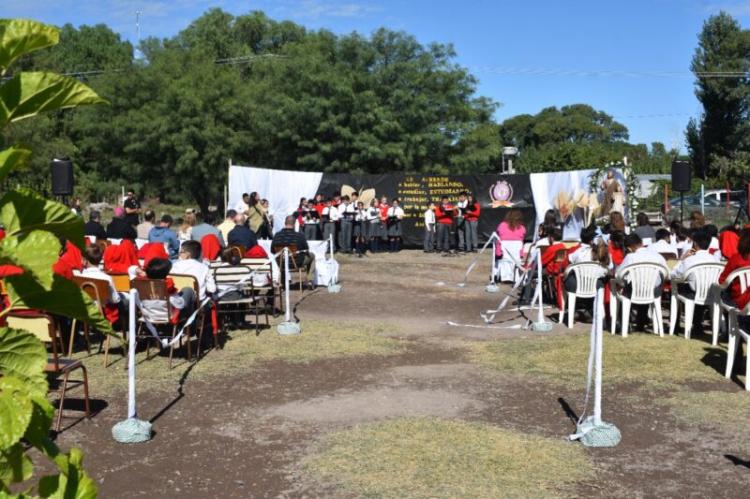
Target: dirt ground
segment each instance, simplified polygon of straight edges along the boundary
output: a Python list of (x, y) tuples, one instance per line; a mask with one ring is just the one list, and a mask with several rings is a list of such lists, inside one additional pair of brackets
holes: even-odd
[[(579, 324), (571, 331), (557, 325), (552, 333), (535, 333), (518, 328), (525, 322), (514, 309), (499, 315), (491, 329), (483, 325), (478, 311), (495, 307), (503, 295), (484, 292), (489, 259), (484, 256), (465, 287), (457, 287), (472, 256), (449, 258), (406, 250), (398, 255), (377, 255), (361, 259), (340, 257), (342, 293), (330, 294), (323, 289), (307, 297), (297, 310), (304, 332), (306, 320), (340, 320), (355, 324), (375, 322), (393, 325), (393, 333), (407, 343), (404, 350), (394, 354), (334, 358), (304, 362), (269, 361), (239, 369), (237, 374), (218, 379), (191, 379), (190, 371), (170, 388), (138, 393), (139, 417), (153, 421), (155, 437), (146, 444), (122, 445), (111, 439), (111, 427), (125, 416), (126, 400), (124, 391), (91, 394), (100, 410), (93, 419), (71, 425), (56, 438), (63, 450), (75, 445), (83, 448), (86, 468), (100, 486), (100, 497), (352, 497), (356, 494), (309, 476), (301, 464), (326, 434), (360, 423), (409, 416), (428, 416), (486, 423), (508, 429), (564, 440), (575, 428), (573, 420), (582, 409), (583, 393), (524, 373), (504, 374), (472, 363), (464, 344), (479, 341), (508, 341), (513, 338), (587, 333), (589, 324)], [(742, 421), (718, 421), (709, 425), (692, 424), (677, 417), (664, 401), (670, 394), (634, 383), (605, 387), (605, 417), (621, 429), (623, 442), (616, 448), (587, 450), (596, 470), (594, 474), (565, 493), (583, 497), (746, 497), (750, 479), (750, 439), (737, 438), (743, 430)], [(742, 387), (721, 377), (723, 361), (718, 360), (715, 382), (681, 386), (679, 390), (740, 392)], [(107, 369), (108, 376), (126, 376), (121, 366)], [(209, 352), (199, 361), (210, 365), (214, 352)], [(275, 335), (273, 328), (260, 335)]]

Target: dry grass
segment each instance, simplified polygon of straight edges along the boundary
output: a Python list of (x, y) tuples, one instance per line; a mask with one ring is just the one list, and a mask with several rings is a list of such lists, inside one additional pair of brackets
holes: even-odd
[(358, 497), (402, 497), (406, 498), (439, 497), (547, 497), (560, 495), (564, 487), (591, 475), (592, 467), (581, 446), (551, 439), (518, 433), (482, 424), (422, 418), (406, 418), (381, 423), (362, 425), (332, 435), (325, 439), (323, 453), (306, 458), (305, 468), (325, 481), (332, 482)]
[(674, 416), (687, 423), (697, 425), (703, 425), (720, 430), (728, 430), (746, 442), (750, 440), (750, 437), (746, 437), (743, 432), (736, 432), (734, 425), (739, 424), (746, 419), (750, 411), (750, 394), (744, 391), (738, 392), (711, 391), (707, 392), (692, 392), (684, 390), (676, 393), (667, 401)]
[[(700, 341), (688, 341), (681, 337), (660, 337), (649, 334), (633, 334), (626, 338), (605, 334), (603, 368), (605, 383), (622, 382), (639, 382), (653, 387), (668, 387), (688, 381), (716, 381), (721, 378), (715, 369), (705, 364), (702, 359), (718, 355), (723, 351)], [(521, 376), (530, 375), (573, 387), (579, 387), (585, 385), (586, 369), (589, 347), (589, 334), (572, 334), (567, 335), (489, 342), (477, 342), (469, 344), (471, 358), (476, 362), (509, 374)]]
[[(175, 357), (173, 370), (168, 368), (168, 359), (166, 355), (153, 357), (155, 351), (152, 347), (152, 359), (146, 360), (146, 351), (138, 353), (136, 358), (137, 366), (138, 390), (155, 390), (173, 388), (189, 370), (189, 380), (195, 380), (222, 377), (249, 371), (265, 362), (277, 360), (294, 363), (302, 363), (323, 359), (369, 355), (389, 355), (404, 352), (407, 342), (386, 335), (394, 335), (393, 327), (378, 323), (358, 324), (309, 320), (303, 322), (301, 336), (278, 336), (274, 326), (257, 337), (254, 331), (232, 331), (223, 349), (209, 351), (198, 363), (190, 364), (182, 357)], [(119, 352), (110, 349), (110, 365), (106, 370), (103, 366), (103, 355), (87, 356), (85, 351), (76, 355), (83, 360), (89, 372), (93, 393), (99, 398), (127, 388), (127, 375), (125, 359), (121, 358)], [(113, 348), (120, 343), (116, 340), (112, 340)]]

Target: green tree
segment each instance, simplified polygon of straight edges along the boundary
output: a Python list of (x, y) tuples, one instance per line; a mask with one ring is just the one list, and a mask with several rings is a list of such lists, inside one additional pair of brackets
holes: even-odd
[[(47, 353), (41, 342), (32, 333), (1, 327), (0, 332), (0, 497), (29, 497), (31, 489), (18, 494), (11, 494), (11, 485), (30, 480), (34, 465), (25, 450), (28, 443), (58, 468), (59, 474), (45, 476), (39, 481), (35, 493), (42, 497), (69, 497), (88, 498), (96, 496), (96, 485), (83, 471), (81, 451), (74, 448), (68, 454), (61, 452), (48, 436), (54, 410), (46, 397), (48, 388), (45, 372)], [(0, 243), (0, 277), (4, 278), (10, 304), (0, 312), (0, 318), (17, 309), (36, 309), (88, 322), (106, 332), (111, 330), (109, 324), (92, 301), (71, 282), (53, 274), (52, 267), (60, 251), (59, 236), (83, 248), (83, 224), (65, 206), (47, 200), (30, 190), (8, 190), (0, 197), (0, 220), (7, 235)], [(0, 85), (0, 129), (42, 113), (103, 102), (92, 90), (76, 80), (52, 73), (22, 71), (14, 74)], [(59, 41), (56, 28), (25, 20), (0, 20), (0, 76), (10, 75), (10, 65), (24, 54), (54, 45)], [(13, 170), (27, 167), (31, 151), (15, 145), (0, 151), (0, 182)]]
[(748, 101), (750, 94), (747, 76), (737, 77), (715, 77), (706, 73), (747, 74), (750, 69), (750, 33), (741, 29), (739, 23), (724, 11), (705, 21), (703, 28), (698, 38), (699, 42), (692, 60), (691, 69), (696, 76), (695, 89), (696, 96), (703, 106), (703, 112), (700, 118), (689, 122), (686, 132), (686, 137), (691, 159), (698, 175), (703, 177), (717, 173), (718, 167), (712, 164), (713, 158), (720, 157), (728, 157), (739, 150), (745, 151), (750, 150), (748, 119)]

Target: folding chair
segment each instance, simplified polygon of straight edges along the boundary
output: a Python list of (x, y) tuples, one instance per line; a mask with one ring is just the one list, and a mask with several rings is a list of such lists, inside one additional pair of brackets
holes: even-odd
[(119, 292), (127, 294), (130, 290), (131, 285), (130, 276), (126, 273), (112, 273), (106, 272), (112, 279), (115, 289)]
[[(98, 279), (82, 276), (73, 276), (73, 282), (93, 300), (98, 306), (100, 310), (104, 314), (104, 307), (110, 294), (108, 282), (102, 279)], [(71, 326), (68, 350), (68, 357), (71, 357), (73, 353), (73, 344), (76, 330), (77, 320), (73, 319)], [(84, 337), (87, 345), (87, 351), (90, 355), (90, 347), (89, 324), (85, 322), (83, 324)], [(107, 364), (107, 354), (109, 346), (109, 335), (104, 335), (108, 337), (102, 341), (106, 342), (105, 355), (105, 368)]]
[[(172, 279), (177, 290), (181, 290), (185, 288), (192, 288), (193, 290), (196, 302), (195, 305), (196, 307), (200, 306), (200, 286), (196, 278), (192, 275), (178, 274), (171, 274), (168, 276)], [(200, 357), (200, 346), (202, 343), (202, 339), (204, 328), (204, 309), (201, 309), (196, 317), (196, 321), (199, 325), (197, 329), (198, 337), (198, 347), (197, 356)], [(187, 343), (188, 359), (190, 359), (191, 353), (191, 342), (188, 330)]]
[[(226, 296), (214, 302), (218, 315), (234, 312), (238, 308), (245, 313), (255, 313), (256, 334), (260, 333), (259, 317), (261, 312), (260, 307), (260, 290), (265, 288), (255, 288), (251, 275), (252, 271), (248, 266), (244, 265), (233, 266), (227, 265), (222, 266), (218, 266), (214, 268), (214, 279), (219, 289), (231, 287), (236, 287), (239, 296), (234, 297)], [(270, 325), (266, 304), (264, 298), (263, 312), (265, 316), (266, 325)], [(225, 307), (231, 307), (233, 311), (225, 311)]]
[[(170, 320), (173, 314), (173, 308), (171, 304), (167, 290), (166, 280), (162, 279), (134, 279), (131, 283), (133, 289), (137, 291), (140, 300), (142, 304), (147, 301), (163, 304), (163, 311), (161, 308), (157, 311), (151, 311), (146, 307), (142, 308), (139, 320), (139, 324), (137, 332), (137, 337), (143, 338), (142, 330), (145, 322), (151, 323), (157, 331), (158, 341), (162, 340), (162, 336), (158, 334), (157, 326), (169, 326), (171, 330), (171, 334), (167, 337), (172, 340), (176, 334), (178, 326), (180, 322), (174, 323)], [(171, 344), (169, 354), (169, 367), (171, 370), (174, 348)], [(147, 358), (150, 358), (150, 343), (148, 343), (147, 352)], [(144, 338), (157, 340), (150, 333)], [(188, 355), (191, 354), (188, 347)]]
[(276, 262), (263, 258), (243, 258), (239, 264), (246, 266), (258, 276), (265, 276), (268, 283), (265, 287), (258, 285), (259, 280), (254, 280), (254, 289), (259, 292), (266, 290), (271, 292), (272, 301), (271, 305), (274, 313), (276, 309), (276, 301), (278, 297), (279, 307), (277, 308), (283, 312), (284, 301), (283, 298), (283, 290), (280, 284), (280, 279), (278, 271), (276, 276), (274, 276), (274, 265)]
[[(285, 248), (287, 248), (289, 252), (289, 264), (291, 273), (297, 272), (299, 279), (299, 283), (300, 291), (303, 291), (304, 282), (303, 273), (303, 269), (299, 266), (297, 264), (295, 257), (298, 253), (297, 245), (293, 244), (283, 245), (273, 246), (271, 251), (273, 255), (278, 253), (276, 260), (281, 270), (282, 282), (285, 282), (286, 277), (285, 274), (284, 257), (283, 253), (279, 253)], [(290, 278), (290, 285), (293, 284)]]
[(30, 310), (28, 311), (15, 311), (8, 314), (7, 319), (8, 327), (25, 330), (35, 335), (40, 341), (51, 346), (52, 354), (48, 359), (44, 372), (56, 376), (63, 375), (63, 380), (60, 388), (58, 413), (54, 431), (59, 432), (63, 414), (65, 397), (67, 392), (70, 373), (77, 369), (82, 370), (83, 380), (77, 383), (83, 385), (84, 397), (85, 417), (90, 419), (90, 409), (87, 371), (81, 360), (77, 360), (59, 357), (58, 346), (58, 333), (53, 317), (47, 314)]

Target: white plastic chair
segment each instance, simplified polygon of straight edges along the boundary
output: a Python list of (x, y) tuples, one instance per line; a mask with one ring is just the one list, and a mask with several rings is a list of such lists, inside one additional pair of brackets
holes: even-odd
[(567, 298), (568, 328), (572, 328), (574, 323), (575, 310), (577, 298), (595, 298), (597, 293), (597, 283), (599, 279), (607, 274), (608, 270), (597, 262), (579, 262), (568, 266), (563, 277), (563, 283), (572, 271), (576, 278), (576, 288), (575, 292), (567, 292), (563, 293), (563, 305), (560, 310), (559, 321), (561, 325), (564, 321), (566, 294)]
[[(708, 301), (709, 290), (714, 283), (718, 282), (719, 276), (723, 270), (724, 266), (717, 263), (704, 263), (689, 268), (681, 279), (673, 279), (670, 308), (670, 325), (669, 334), (673, 335), (678, 322), (680, 303), (684, 305), (684, 332), (686, 340), (690, 338), (694, 314), (695, 305), (706, 305)], [(718, 340), (720, 315), (719, 304), (714, 302), (712, 306), (712, 345), (717, 346)], [(694, 279), (695, 297), (691, 299), (679, 294), (677, 285), (689, 282), (691, 275)]]
[(497, 275), (501, 282), (516, 282), (520, 274), (518, 266), (522, 260), (521, 255), (523, 248), (523, 241), (501, 241), (502, 252), (502, 256), (497, 262)]
[[(741, 347), (741, 342), (744, 340), (747, 345), (746, 356), (746, 372), (750, 373), (750, 334), (739, 327), (738, 316), (750, 316), (750, 306), (746, 306), (744, 310), (740, 310), (735, 306), (727, 303), (721, 300), (721, 292), (731, 286), (735, 281), (739, 283), (741, 292), (745, 292), (750, 286), (750, 267), (743, 267), (732, 272), (722, 285), (715, 284), (712, 289), (714, 302), (719, 304), (721, 310), (727, 314), (727, 328), (728, 334), (727, 357), (727, 363), (725, 373), (725, 377), (729, 379), (733, 370), (737, 349)], [(745, 389), (750, 392), (750, 376), (746, 376)]]
[[(662, 320), (661, 297), (655, 295), (655, 288), (663, 283), (669, 273), (668, 269), (660, 264), (643, 262), (629, 265), (618, 270), (611, 289), (612, 295), (610, 300), (611, 334), (616, 334), (616, 322), (618, 307), (618, 301), (622, 303), (622, 315), (621, 330), (623, 338), (628, 336), (631, 305), (649, 305), (653, 322), (653, 333), (663, 337), (664, 331)], [(627, 284), (631, 284), (631, 296), (627, 297), (622, 293)], [(624, 289), (618, 290), (618, 286)]]

